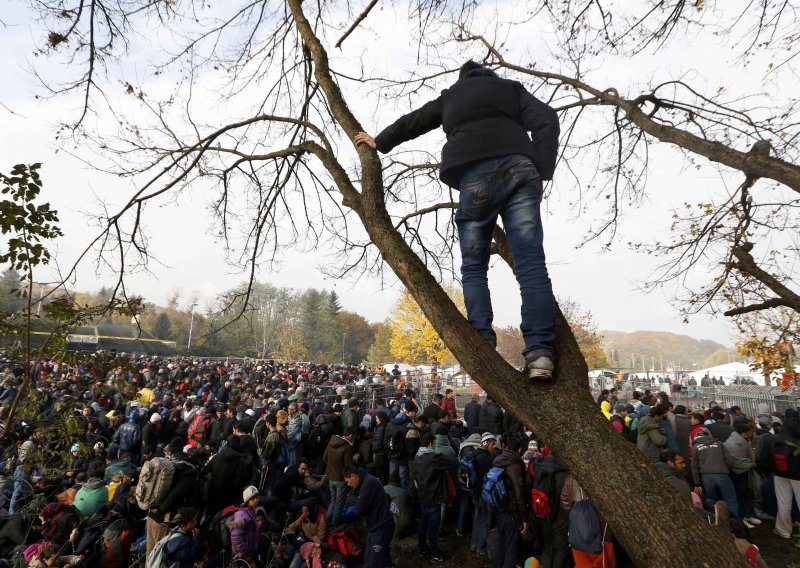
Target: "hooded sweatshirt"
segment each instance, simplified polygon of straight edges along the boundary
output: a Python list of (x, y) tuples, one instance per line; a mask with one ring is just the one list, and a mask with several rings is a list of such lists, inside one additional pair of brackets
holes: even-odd
[(659, 426), (651, 416), (642, 416), (638, 422), (638, 430), (637, 447), (651, 463), (658, 462), (660, 457), (660, 452), (666, 442), (666, 438), (659, 430)]
[(692, 453), (691, 468), (693, 480), (696, 487), (701, 486), (702, 484), (701, 474), (708, 474), (715, 473), (728, 474), (730, 459), (722, 442), (708, 435), (700, 434), (696, 437), (692, 447)]
[(331, 439), (323, 455), (323, 461), (326, 465), (325, 474), (330, 481), (344, 481), (343, 472), (344, 468), (353, 464), (352, 458), (353, 454), (353, 445), (349, 440), (335, 434)]

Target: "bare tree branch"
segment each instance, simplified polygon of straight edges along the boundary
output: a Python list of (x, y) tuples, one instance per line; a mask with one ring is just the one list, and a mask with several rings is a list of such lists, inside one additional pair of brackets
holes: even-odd
[(340, 38), (335, 45), (336, 48), (341, 48), (342, 44), (345, 40), (358, 26), (368, 15), (370, 12), (378, 2), (380, 0), (372, 0), (367, 6)]

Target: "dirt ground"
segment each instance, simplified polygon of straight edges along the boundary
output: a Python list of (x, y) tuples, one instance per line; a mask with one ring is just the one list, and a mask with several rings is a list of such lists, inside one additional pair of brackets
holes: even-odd
[[(491, 561), (488, 555), (478, 556), (469, 549), (469, 536), (461, 537), (452, 534), (440, 541), (440, 546), (445, 556), (445, 563), (434, 563), (417, 553), (416, 538), (410, 537), (396, 540), (392, 548), (392, 557), (395, 568), (419, 568), (423, 566), (440, 566), (444, 568), (491, 568)], [(774, 521), (764, 520), (761, 525), (751, 530), (751, 542), (760, 548), (762, 557), (770, 568), (800, 568), (800, 536), (796, 530), (792, 539), (783, 539), (772, 533)], [(625, 568), (633, 564), (621, 565), (617, 568)]]

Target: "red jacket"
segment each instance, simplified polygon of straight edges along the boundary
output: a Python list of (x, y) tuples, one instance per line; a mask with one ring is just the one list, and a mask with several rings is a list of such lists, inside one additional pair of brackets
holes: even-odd
[(454, 397), (453, 399), (446, 397), (442, 401), (441, 405), (442, 409), (446, 412), (453, 418), (457, 418), (457, 411)]

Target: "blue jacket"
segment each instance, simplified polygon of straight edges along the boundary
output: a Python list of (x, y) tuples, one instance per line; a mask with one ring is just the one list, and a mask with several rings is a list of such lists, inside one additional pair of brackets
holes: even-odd
[(356, 507), (357, 514), (365, 519), (365, 525), (370, 532), (381, 529), (394, 520), (389, 505), (390, 502), (382, 484), (378, 479), (359, 468), (360, 483), (356, 491), (357, 498)]

